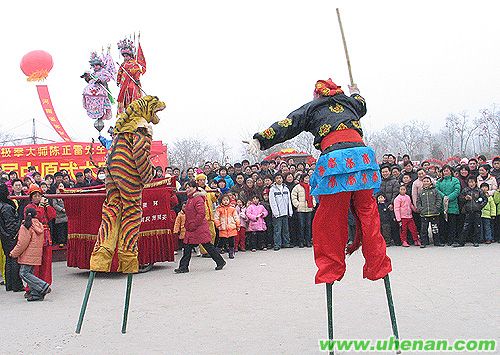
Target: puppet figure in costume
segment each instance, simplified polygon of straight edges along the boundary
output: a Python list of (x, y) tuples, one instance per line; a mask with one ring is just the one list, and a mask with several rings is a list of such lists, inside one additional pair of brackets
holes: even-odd
[(81, 76), (88, 84), (85, 88), (83, 94), (83, 106), (87, 111), (88, 116), (92, 119), (96, 120), (101, 119), (107, 120), (112, 118), (111, 104), (108, 83), (113, 77), (114, 64), (113, 64), (112, 59), (106, 61), (105, 58), (100, 58), (96, 52), (92, 52), (91, 57), (89, 62), (93, 69), (93, 72), (86, 72)]
[[(118, 101), (118, 113), (122, 113), (129, 104), (142, 96), (140, 86), (140, 76), (144, 74), (146, 70), (145, 62), (144, 60), (138, 61), (135, 57), (135, 47), (133, 41), (128, 38), (118, 42), (118, 48), (124, 59), (118, 70), (117, 79), (117, 83), (120, 89), (117, 101)], [(143, 54), (139, 55), (143, 59)]]
[(109, 272), (115, 249), (118, 248), (119, 272), (128, 273), (137, 273), (139, 268), (137, 243), (142, 214), (142, 192), (144, 185), (152, 180), (154, 173), (154, 168), (150, 160), (150, 153), (152, 138), (152, 131), (151, 124), (157, 124), (159, 120), (157, 113), (165, 108), (165, 103), (152, 96), (146, 96), (132, 102), (119, 117), (115, 124), (113, 141), (109, 151), (106, 166), (107, 173), (105, 179), (106, 197), (102, 210), (102, 220), (90, 262), (90, 270), (95, 271)]
[(45, 281), (50, 285), (52, 284), (52, 242), (48, 223), (56, 218), (56, 211), (53, 207), (49, 205), (47, 198), (43, 197), (43, 192), (36, 184), (32, 184), (29, 188), (28, 193), (30, 197), (30, 203), (26, 205), (25, 210), (22, 212), (23, 216), (26, 209), (31, 208), (35, 209), (37, 214), (37, 218), (42, 224), (44, 228), (44, 240), (42, 252), (42, 261), (40, 266), (36, 266), (34, 270), (35, 276)]
[(290, 139), (307, 130), (314, 135), (314, 146), (322, 152), (317, 162), (315, 171), (311, 179), (311, 194), (318, 196), (320, 203), (313, 222), (313, 240), (315, 261), (318, 269), (314, 282), (331, 284), (335, 281), (341, 280), (345, 272), (345, 249), (348, 237), (348, 212), (351, 201), (356, 216), (358, 235), (353, 252), (362, 238), (362, 251), (365, 258), (363, 277), (372, 280), (377, 280), (385, 277), (391, 270), (391, 262), (386, 253), (386, 245), (381, 233), (377, 204), (373, 196), (373, 189), (379, 188), (381, 178), (373, 149), (366, 146), (363, 141), (360, 120), (366, 113), (366, 106), (364, 98), (360, 96), (356, 85), (350, 87), (352, 95), (347, 97), (339, 87), (331, 79), (318, 81), (315, 87), (314, 100), (304, 105), (262, 132), (255, 134), (249, 148), (252, 152), (268, 149), (274, 145)]

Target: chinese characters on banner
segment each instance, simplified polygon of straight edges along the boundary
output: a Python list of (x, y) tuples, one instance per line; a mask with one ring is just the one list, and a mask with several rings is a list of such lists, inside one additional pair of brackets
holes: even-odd
[[(76, 172), (82, 171), (86, 168), (95, 168), (90, 161), (91, 143), (69, 142), (67, 143), (59, 143), (32, 145), (8, 146), (0, 147), (0, 165), (3, 170), (8, 172), (13, 171), (17, 172), (19, 177), (25, 176), (29, 166), (35, 166), (43, 177), (48, 174), (52, 174), (65, 168), (74, 180)], [(99, 144), (93, 144), (93, 161), (100, 166), (104, 165), (104, 160), (107, 152), (105, 148)]]
[(66, 132), (58, 119), (53, 106), (48, 89), (47, 85), (37, 85), (37, 90), (42, 107), (47, 118), (54, 129), (65, 142), (71, 142), (71, 139)]
[[(35, 166), (37, 170), (43, 177), (48, 174), (52, 174), (63, 169), (67, 170), (71, 177), (75, 179), (76, 172), (82, 172), (86, 167), (96, 171), (90, 160), (90, 154), (93, 149), (93, 161), (99, 166), (104, 166), (107, 151), (101, 144), (95, 143), (91, 149), (91, 143), (79, 142), (63, 142), (63, 143), (11, 146), (4, 146), (0, 147), (0, 166), (5, 172), (16, 171), (21, 178), (26, 175), (29, 166)], [(166, 146), (160, 141), (153, 141), (151, 149), (151, 161), (153, 165), (167, 167), (167, 159)]]
[(172, 229), (173, 227), (174, 220), (170, 214), (170, 191), (161, 187), (156, 188), (144, 189), (142, 205), (143, 212), (140, 231), (148, 231), (160, 229)]

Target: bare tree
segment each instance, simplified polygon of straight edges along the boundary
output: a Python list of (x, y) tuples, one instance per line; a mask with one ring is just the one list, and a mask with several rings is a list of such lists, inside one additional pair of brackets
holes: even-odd
[(381, 159), (384, 154), (387, 154), (389, 149), (392, 149), (393, 146), (388, 141), (392, 139), (388, 135), (384, 129), (379, 131), (375, 131), (365, 132), (364, 139), (367, 144), (374, 149), (376, 153), (377, 159)]
[(229, 156), (231, 149), (231, 148), (227, 143), (224, 138), (220, 138), (219, 137), (217, 146), (218, 152), (216, 153), (219, 153), (217, 159), (220, 159), (221, 164), (225, 164), (228, 163), (230, 158)]
[(378, 159), (384, 154), (391, 153), (396, 155), (407, 154), (413, 157), (414, 155), (421, 154), (426, 154), (428, 150), (431, 134), (426, 124), (419, 121), (411, 121), (402, 125), (396, 124), (392, 124), (385, 127), (380, 131), (366, 133), (364, 139), (376, 152)]
[(485, 147), (487, 153), (492, 154), (498, 154), (500, 151), (500, 112), (494, 103), (491, 109), (484, 109), (480, 111), (480, 115), (476, 122), (479, 127), (480, 135), (482, 139), (481, 144), (486, 143)]
[(218, 153), (216, 147), (196, 137), (188, 137), (190, 138), (185, 138), (174, 141), (170, 146), (169, 153), (171, 164), (177, 166), (183, 170), (188, 168), (202, 165), (205, 161), (218, 159)]
[(473, 135), (479, 128), (478, 124), (473, 124), (469, 118), (469, 115), (464, 111), (458, 114), (450, 114), (446, 119), (446, 127), (450, 130), (455, 133), (458, 141), (459, 151), (458, 153), (462, 156), (466, 156), (468, 146), (471, 138)]
[(396, 126), (392, 135), (397, 138), (402, 151), (412, 156), (418, 153), (424, 154), (428, 151), (428, 147), (430, 142), (431, 134), (426, 123), (419, 121), (411, 121), (401, 126)]
[(22, 141), (26, 139), (23, 138), (19, 138), (13, 134), (11, 133), (1, 132), (1, 129), (0, 132), (0, 146), (13, 145), (18, 145), (23, 144)]

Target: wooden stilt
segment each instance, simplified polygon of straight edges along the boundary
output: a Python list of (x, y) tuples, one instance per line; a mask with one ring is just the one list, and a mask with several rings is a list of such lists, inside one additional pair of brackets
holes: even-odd
[(90, 271), (87, 286), (82, 305), (76, 330), (76, 334), (80, 334), (81, 328), (83, 323), (84, 317), (88, 302), (89, 297), (95, 276), (95, 272), (94, 271)]
[[(330, 341), (333, 340), (334, 333), (333, 312), (333, 291), (332, 289), (333, 283), (326, 283), (327, 306), (328, 324), (328, 338)], [(334, 351), (330, 351), (330, 355), (334, 355)]]
[[(391, 289), (389, 277), (387, 274), (384, 278), (384, 282), (386, 293), (388, 304), (391, 322), (393, 333), (396, 340), (399, 340), (399, 336), (396, 318), (394, 306)], [(399, 350), (395, 353), (399, 354), (402, 352)]]
[(126, 333), (128, 315), (130, 299), (131, 290), (132, 286), (132, 282), (133, 274), (128, 274), (127, 280), (127, 284), (125, 302), (123, 319), (121, 332), (124, 334)]

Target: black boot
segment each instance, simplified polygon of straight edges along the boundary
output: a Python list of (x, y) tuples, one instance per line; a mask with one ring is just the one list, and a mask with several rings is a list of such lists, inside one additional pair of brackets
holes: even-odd
[(221, 263), (217, 264), (217, 267), (216, 265), (215, 270), (222, 270), (225, 265), (226, 265), (226, 261), (223, 260)]
[(229, 257), (230, 259), (234, 259), (234, 247), (229, 247)]

